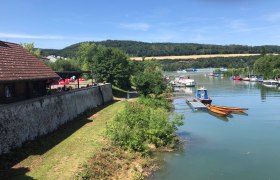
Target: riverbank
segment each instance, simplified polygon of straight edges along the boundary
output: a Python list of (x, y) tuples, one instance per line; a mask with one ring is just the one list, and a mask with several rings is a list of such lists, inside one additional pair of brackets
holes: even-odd
[(7, 179), (26, 179), (30, 178), (37, 179), (73, 179), (77, 174), (85, 163), (98, 151), (103, 147), (104, 139), (104, 135), (106, 124), (115, 116), (112, 116), (124, 108), (124, 101), (120, 101), (109, 105), (101, 109), (96, 109), (92, 111), (89, 111), (85, 114), (61, 127), (53, 133), (26, 144), (21, 148), (13, 151), (0, 158), (1, 162), (0, 168), (1, 177), (7, 177)]
[[(119, 101), (100, 109), (96, 109), (88, 112), (76, 119), (63, 126), (53, 133), (40, 138), (34, 141), (27, 143), (21, 148), (15, 150), (10, 153), (0, 157), (0, 175), (6, 179), (95, 179), (105, 178), (116, 179), (142, 179), (152, 174), (152, 172), (158, 169), (157, 160), (153, 155), (152, 151), (159, 150), (151, 143), (149, 144), (148, 151), (140, 152), (125, 149), (115, 144), (112, 144), (111, 140), (106, 137), (106, 128), (114, 119), (116, 114), (123, 112), (129, 103), (135, 103), (136, 99), (128, 101)], [(145, 106), (150, 106), (165, 105), (158, 101), (144, 101)], [(160, 123), (165, 126), (164, 122), (167, 123), (168, 118)], [(164, 119), (162, 115), (158, 119)], [(148, 104), (155, 102), (157, 104)], [(169, 135), (174, 137), (173, 133)]]

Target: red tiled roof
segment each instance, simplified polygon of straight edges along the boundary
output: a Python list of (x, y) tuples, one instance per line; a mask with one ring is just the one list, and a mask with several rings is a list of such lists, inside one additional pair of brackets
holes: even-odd
[(52, 70), (37, 58), (26, 51), (21, 45), (7, 42), (0, 41), (0, 82), (2, 81), (6, 81), (29, 80), (38, 80), (45, 79), (58, 78), (59, 76)]

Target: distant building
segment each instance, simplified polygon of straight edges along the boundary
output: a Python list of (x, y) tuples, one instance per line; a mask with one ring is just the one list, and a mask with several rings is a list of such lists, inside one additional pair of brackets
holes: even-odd
[(0, 103), (8, 103), (31, 98), (39, 97), (47, 94), (47, 82), (53, 79), (59, 78), (59, 76), (41, 61), (37, 58), (26, 51), (21, 45), (13, 43), (0, 41)]

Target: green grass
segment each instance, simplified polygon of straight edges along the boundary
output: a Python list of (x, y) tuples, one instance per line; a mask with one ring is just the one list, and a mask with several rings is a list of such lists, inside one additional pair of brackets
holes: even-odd
[[(26, 177), (30, 177), (36, 179), (73, 179), (77, 173), (81, 169), (82, 165), (86, 163), (102, 146), (105, 131), (106, 123), (112, 120), (112, 119), (116, 113), (124, 108), (124, 102), (117, 102), (105, 108), (91, 117), (87, 118), (78, 119), (68, 125), (64, 128), (45, 138), (46, 142), (41, 143), (41, 145), (45, 143), (47, 147), (49, 142), (54, 145), (41, 154), (30, 155), (26, 158), (16, 165), (16, 168), (28, 168), (29, 172), (26, 174), (17, 176), (16, 179), (26, 179)], [(56, 144), (51, 142), (53, 138), (56, 138), (63, 135), (63, 133), (67, 133), (67, 129), (79, 122), (79, 121), (83, 121), (82, 126), (77, 129), (77, 126), (74, 132), (68, 133), (69, 135)]]

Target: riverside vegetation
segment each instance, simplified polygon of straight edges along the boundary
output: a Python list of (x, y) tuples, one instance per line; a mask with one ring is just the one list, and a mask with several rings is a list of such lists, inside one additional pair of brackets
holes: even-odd
[(160, 64), (156, 62), (149, 61), (138, 63), (135, 67), (135, 73), (131, 78), (131, 84), (143, 95), (136, 100), (129, 101), (125, 102), (125, 106), (106, 126), (105, 144), (100, 151), (94, 154), (78, 175), (77, 178), (88, 179), (142, 179), (151, 174), (151, 172), (157, 169), (154, 156), (152, 152), (158, 150), (170, 150), (176, 147), (178, 140), (176, 133), (177, 127), (183, 125), (183, 117), (180, 115), (171, 113), (172, 107), (171, 102), (167, 101), (164, 95), (162, 95), (167, 89), (163, 76)]
[(256, 74), (266, 79), (270, 79), (279, 78), (280, 76), (280, 55), (264, 55), (260, 57), (252, 64), (244, 67), (243, 65), (243, 68), (236, 68), (230, 69), (225, 73), (229, 76), (234, 75), (240, 75), (247, 76), (251, 74)]

